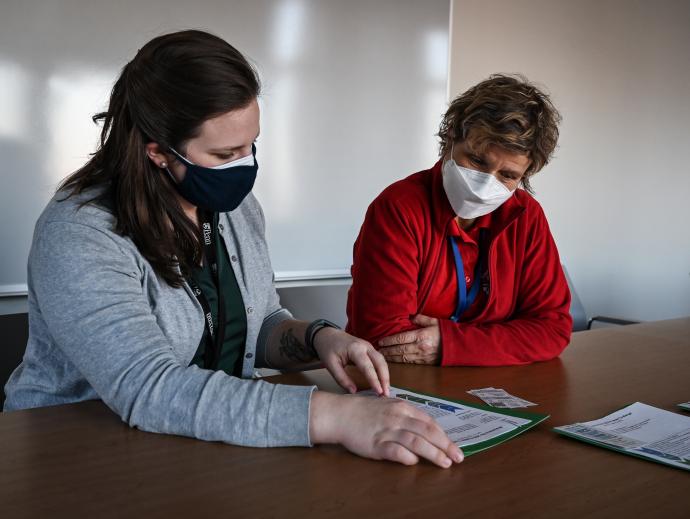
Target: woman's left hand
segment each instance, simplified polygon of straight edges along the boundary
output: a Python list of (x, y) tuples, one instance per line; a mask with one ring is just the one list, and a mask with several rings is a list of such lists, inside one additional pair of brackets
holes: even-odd
[(357, 390), (357, 386), (347, 374), (344, 368), (348, 365), (353, 364), (363, 373), (371, 388), (378, 394), (388, 397), (390, 393), (390, 378), (387, 364), (383, 356), (368, 342), (348, 334), (341, 330), (334, 328), (324, 328), (319, 331), (314, 339), (314, 347), (318, 354), (321, 361), (341, 387), (354, 394)]
[(439, 364), (441, 355), (441, 339), (438, 319), (419, 314), (413, 318), (412, 322), (421, 328), (403, 332), (379, 340), (379, 352), (390, 362), (422, 364), (430, 364), (435, 365)]

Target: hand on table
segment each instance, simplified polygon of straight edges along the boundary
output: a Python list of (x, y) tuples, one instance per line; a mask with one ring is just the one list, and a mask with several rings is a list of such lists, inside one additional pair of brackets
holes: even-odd
[(313, 393), (310, 411), (310, 436), (313, 443), (339, 443), (352, 452), (360, 456), (379, 460), (384, 459), (410, 465), (418, 463), (421, 457), (441, 467), (448, 468), (453, 462), (460, 463), (464, 457), (461, 450), (452, 442), (441, 428), (429, 415), (405, 402), (397, 399), (342, 395), (317, 391)]
[(356, 385), (345, 371), (344, 367), (350, 364), (355, 365), (364, 375), (371, 388), (380, 395), (390, 396), (390, 378), (387, 364), (383, 356), (368, 342), (350, 335), (343, 331), (333, 328), (324, 328), (319, 331), (314, 339), (314, 346), (321, 361), (341, 387), (351, 393), (355, 393), (357, 389)]
[(421, 327), (417, 329), (399, 333), (382, 339), (378, 343), (380, 347), (379, 351), (388, 362), (423, 364), (429, 364), (436, 365), (440, 363), (441, 355), (441, 340), (438, 319), (419, 314), (413, 318), (412, 322)]

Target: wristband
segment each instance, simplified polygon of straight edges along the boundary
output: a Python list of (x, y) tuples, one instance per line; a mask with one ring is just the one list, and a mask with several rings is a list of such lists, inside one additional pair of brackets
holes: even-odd
[(310, 323), (307, 328), (305, 334), (305, 344), (309, 350), (313, 353), (316, 358), (318, 358), (318, 355), (314, 346), (314, 341), (316, 334), (320, 331), (325, 328), (329, 328), (342, 329), (334, 323), (324, 319), (319, 319)]

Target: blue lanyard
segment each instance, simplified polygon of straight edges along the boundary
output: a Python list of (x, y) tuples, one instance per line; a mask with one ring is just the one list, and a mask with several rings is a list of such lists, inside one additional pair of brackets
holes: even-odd
[(480, 246), (479, 255), (475, 266), (474, 279), (470, 288), (469, 293), (467, 291), (464, 266), (458, 245), (453, 236), (449, 237), (455, 260), (458, 286), (458, 301), (455, 312), (451, 318), (452, 321), (458, 322), (461, 316), (474, 302), (478, 294), (481, 281), (480, 280), (483, 268), (483, 256), (481, 247), (484, 236), (482, 231), (479, 242)]

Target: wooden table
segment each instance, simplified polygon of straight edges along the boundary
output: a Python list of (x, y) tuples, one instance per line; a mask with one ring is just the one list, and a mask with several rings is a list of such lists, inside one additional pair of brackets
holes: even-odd
[[(475, 401), (465, 390), (493, 385), (541, 405), (530, 409), (552, 415), (549, 420), (515, 439), (469, 458), (464, 463), (447, 471), (425, 463), (412, 467), (358, 458), (335, 446), (312, 448), (250, 449), (131, 430), (99, 401), (10, 413), (0, 414), (0, 517), (343, 517), (581, 517), (690, 517), (690, 473), (619, 454), (559, 436), (550, 430), (553, 426), (598, 418), (636, 400), (677, 412), (676, 404), (690, 399), (690, 318), (577, 333), (560, 359), (528, 366), (496, 368), (447, 368), (391, 365), (392, 383), (448, 397)], [(334, 381), (322, 370), (305, 374), (284, 375), (273, 380), (298, 384), (316, 383), (324, 389), (337, 390)]]

